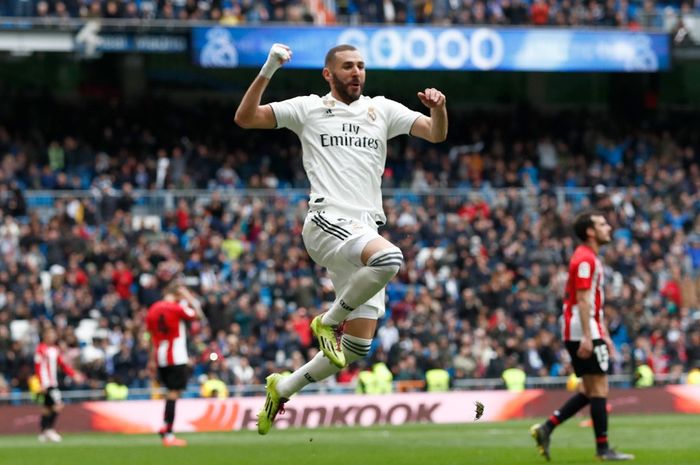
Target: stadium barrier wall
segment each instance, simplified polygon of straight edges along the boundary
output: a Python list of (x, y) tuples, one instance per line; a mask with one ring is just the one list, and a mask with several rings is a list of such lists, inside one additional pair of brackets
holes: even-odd
[[(474, 421), (475, 401), (485, 403), (485, 412), (481, 421), (491, 422), (548, 415), (572, 394), (563, 390), (532, 389), (519, 392), (497, 391), (463, 391), (444, 393), (414, 393), (383, 395), (300, 395), (293, 398), (275, 424), (276, 428), (335, 426), (360, 426), (413, 423), (466, 423)], [(164, 404), (163, 400), (85, 402), (67, 405), (59, 420), (58, 429), (67, 432), (82, 432), (91, 431), (125, 433), (155, 433), (161, 427)], [(179, 432), (230, 431), (256, 428), (256, 413), (264, 403), (263, 397), (241, 397), (224, 399), (186, 399), (178, 401), (175, 430)], [(610, 402), (614, 413), (681, 413), (700, 414), (700, 386), (679, 385), (644, 389), (611, 389)], [(39, 406), (0, 406), (0, 434), (36, 433), (38, 429)]]

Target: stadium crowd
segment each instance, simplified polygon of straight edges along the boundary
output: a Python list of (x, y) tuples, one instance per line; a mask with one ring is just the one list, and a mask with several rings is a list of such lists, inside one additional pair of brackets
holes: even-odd
[(466, 25), (470, 24), (556, 26), (594, 26), (635, 28), (661, 28), (667, 16), (687, 15), (697, 10), (699, 3), (688, 0), (658, 3), (654, 0), (633, 1), (625, 0), (588, 1), (582, 0), (420, 0), (413, 1), (395, 0), (337, 0), (333, 1), (265, 0), (130, 0), (126, 1), (112, 0), (1, 0), (0, 5), (0, 16), (12, 16), (63, 19), (74, 18), (95, 18), (122, 19), (136, 21), (157, 19), (191, 21), (215, 21), (225, 25), (254, 24), (273, 22), (339, 24), (411, 24)]
[[(299, 367), (316, 352), (309, 327), (310, 318), (328, 306), (334, 294), (328, 276), (306, 256), (300, 233), (307, 199), (286, 187), (304, 187), (298, 144), (286, 130), (243, 139), (230, 125), (210, 126), (225, 109), (211, 106), (207, 118), (168, 109), (169, 119), (115, 110), (73, 126), (71, 120), (87, 113), (73, 109), (64, 120), (44, 127), (40, 109), (17, 109), (19, 119), (37, 125), (20, 129), (8, 121), (0, 126), (0, 375), (0, 390), (26, 390), (40, 328), (48, 323), (57, 326), (68, 360), (88, 376), (83, 388), (101, 388), (112, 378), (134, 387), (150, 386), (149, 339), (142, 322), (147, 307), (159, 298), (159, 287), (181, 273), (201, 296), (208, 323), (192, 325), (189, 338), (194, 380), (211, 372), (232, 385), (260, 384), (270, 372)], [(617, 350), (613, 360), (613, 373), (631, 374), (639, 362), (675, 381), (700, 362), (700, 168), (696, 124), (687, 114), (615, 125), (603, 115), (560, 113), (548, 115), (526, 110), (513, 114), (479, 113), (452, 115), (453, 138), (438, 147), (428, 147), (411, 139), (398, 139), (390, 146), (385, 185), (406, 188), (385, 197), (388, 224), (382, 231), (405, 253), (405, 265), (387, 290), (387, 314), (378, 332), (369, 362), (386, 361), (396, 380), (422, 379), (427, 368), (446, 367), (454, 379), (498, 378), (506, 367), (520, 365), (529, 376), (567, 375), (572, 371), (559, 336), (558, 319), (569, 257), (576, 244), (568, 228), (577, 209), (594, 206), (605, 211), (615, 230), (614, 241), (605, 250), (607, 284), (605, 308)], [(160, 188), (204, 187), (212, 194), (205, 197), (176, 196), (149, 218), (141, 195)], [(63, 190), (50, 207), (35, 208), (25, 197), (24, 188)], [(337, 382), (351, 382), (360, 366), (353, 366), (338, 376)], [(270, 187), (268, 194), (242, 189)], [(70, 191), (90, 187), (89, 196)]]

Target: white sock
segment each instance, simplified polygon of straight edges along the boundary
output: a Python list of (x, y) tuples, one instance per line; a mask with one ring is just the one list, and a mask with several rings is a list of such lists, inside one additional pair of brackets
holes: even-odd
[(341, 341), (342, 348), (348, 365), (359, 359), (366, 357), (370, 350), (371, 349), (372, 339), (367, 339), (358, 337), (348, 334), (343, 334)]
[(281, 378), (276, 387), (278, 393), (283, 397), (288, 398), (309, 384), (320, 381), (340, 371), (335, 365), (331, 364), (329, 360), (319, 351), (311, 360), (288, 376)]
[(350, 278), (343, 292), (338, 297), (329, 310), (322, 315), (321, 323), (325, 325), (336, 325), (345, 320), (354, 309), (363, 304), (376, 295), (398, 272), (403, 262), (403, 255), (398, 247), (391, 247), (375, 253), (367, 260), (367, 265), (357, 270)]

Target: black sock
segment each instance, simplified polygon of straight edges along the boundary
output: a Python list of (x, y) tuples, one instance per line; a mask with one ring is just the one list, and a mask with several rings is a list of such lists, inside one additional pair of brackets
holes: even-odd
[(47, 414), (43, 413), (40, 420), (40, 428), (41, 432), (42, 432), (49, 428), (49, 420), (50, 414)]
[(557, 426), (565, 421), (589, 404), (590, 400), (588, 397), (581, 393), (577, 393), (565, 402), (565, 403), (559, 410), (555, 410), (545, 423), (545, 426), (550, 432)]
[(176, 400), (171, 399), (167, 399), (166, 402), (164, 417), (164, 421), (166, 425), (166, 432), (171, 434), (175, 416), (175, 406)]
[(48, 428), (53, 428), (56, 422), (56, 421), (58, 414), (57, 412), (53, 411), (49, 414), (48, 419)]
[(607, 434), (608, 424), (607, 403), (607, 399), (603, 397), (591, 397), (590, 401), (591, 403), (590, 411), (594, 429), (596, 441), (596, 446), (598, 451), (608, 450), (608, 439)]

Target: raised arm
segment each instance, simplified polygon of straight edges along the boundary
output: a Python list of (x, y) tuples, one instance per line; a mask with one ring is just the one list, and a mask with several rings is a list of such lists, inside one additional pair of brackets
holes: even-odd
[(276, 119), (272, 108), (268, 105), (261, 105), (261, 98), (274, 72), (291, 59), (292, 53), (290, 48), (282, 44), (274, 44), (271, 48), (268, 57), (259, 74), (254, 80), (244, 95), (235, 115), (235, 122), (241, 127), (247, 129), (271, 129), (276, 127)]
[(185, 286), (178, 287), (179, 296), (185, 300), (191, 308), (195, 311), (197, 319), (202, 320), (206, 322), (206, 317), (204, 313), (200, 302), (198, 298)]
[(438, 90), (433, 88), (427, 88), (425, 91), (416, 93), (418, 97), (425, 106), (430, 109), (430, 117), (426, 116), (419, 117), (414, 123), (410, 131), (411, 135), (424, 139), (430, 142), (437, 143), (446, 140), (448, 128), (448, 120), (446, 106), (446, 98), (444, 94)]

